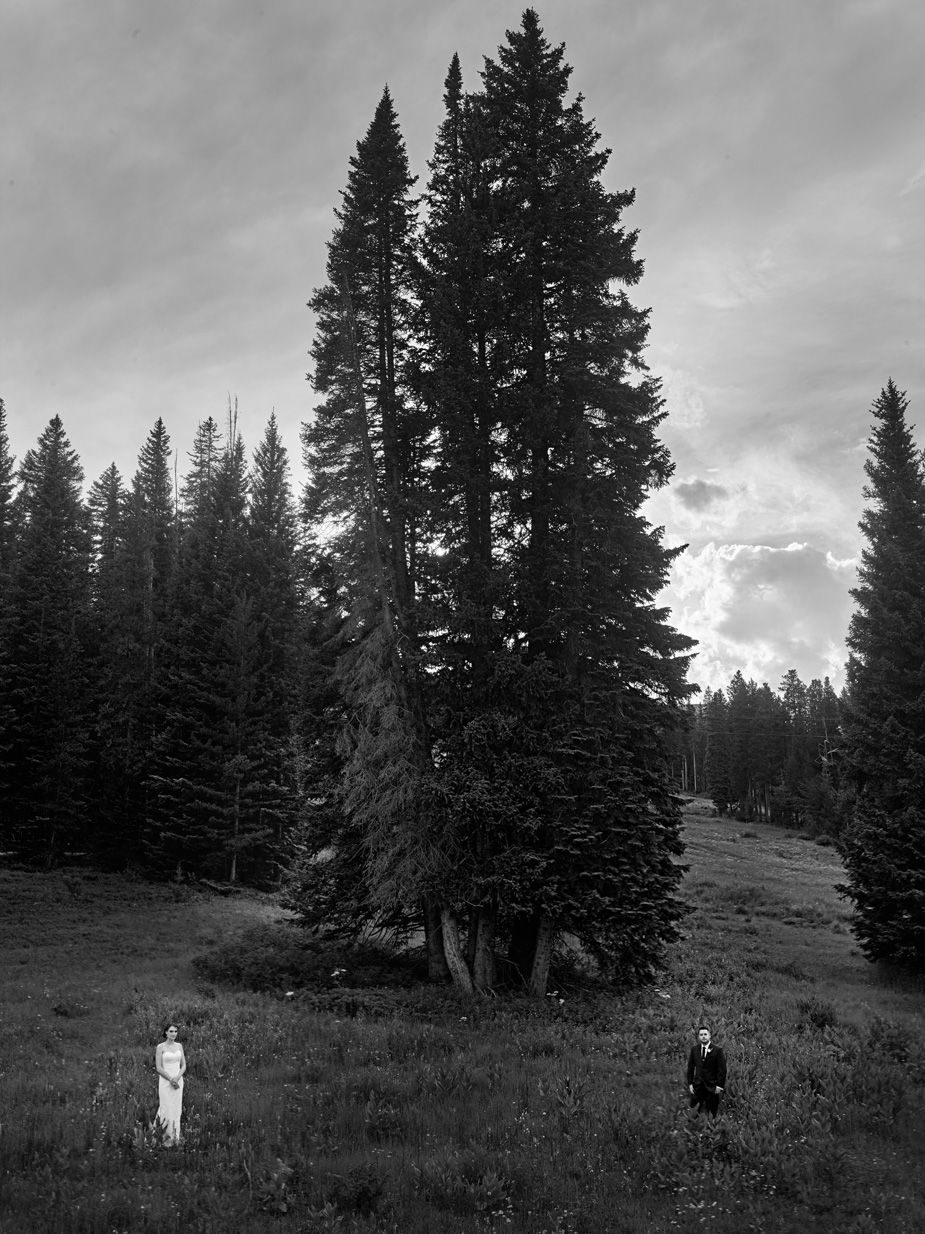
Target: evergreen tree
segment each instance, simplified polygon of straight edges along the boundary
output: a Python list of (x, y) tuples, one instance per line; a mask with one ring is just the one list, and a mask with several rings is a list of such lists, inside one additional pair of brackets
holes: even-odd
[[(420, 555), (420, 505), (425, 485), (422, 467), (428, 430), (409, 382), (415, 228), (407, 156), (390, 95), (385, 90), (365, 138), (357, 144), (329, 252), (327, 286), (315, 292), (310, 305), (317, 315), (312, 382), (323, 399), (302, 438), (308, 477), (303, 513), (309, 528), (333, 527), (338, 530), (310, 548), (317, 569), (327, 562), (347, 618), (338, 628), (337, 681), (352, 722), (342, 728), (344, 846), (359, 854), (367, 872), (348, 881), (363, 902), (355, 904), (357, 924), (378, 913), (392, 913), (399, 902), (416, 904), (415, 871), (427, 850), (424, 803), (431, 757), (422, 704), (416, 606)], [(309, 846), (329, 843), (326, 826)], [(358, 830), (363, 839), (359, 847), (346, 837)]]
[(130, 499), (114, 462), (90, 488), (88, 502), (91, 543), (91, 570), (92, 646), (88, 649), (92, 678), (92, 711), (89, 788), (96, 824), (93, 830), (93, 843), (99, 857), (108, 864), (123, 865), (131, 852), (134, 826), (131, 786), (134, 736), (132, 722), (136, 683), (132, 674), (133, 649), (132, 602), (125, 548)]
[[(158, 417), (139, 455), (137, 469), (132, 483), (133, 521), (136, 525), (137, 543), (134, 550), (139, 556), (139, 564), (142, 570), (145, 620), (150, 627), (146, 641), (146, 668), (149, 681), (153, 678), (158, 640), (155, 631), (166, 615), (177, 549), (177, 518), (170, 464), (171, 456), (170, 440), (162, 419)], [(205, 451), (210, 454), (217, 446), (211, 440)]]
[(847, 826), (853, 810), (853, 793), (843, 782), (841, 771), (840, 708), (837, 696), (827, 676), (824, 680), (814, 679), (807, 686), (808, 734), (808, 770), (798, 789), (799, 804), (806, 825), (814, 834), (841, 837)]
[(56, 415), (42, 433), (35, 448), (28, 451), (19, 470), (21, 532), (12, 583), (9, 620), (10, 702), (14, 711), (10, 746), (9, 841), (29, 858), (41, 858), (48, 867), (56, 863), (66, 848), (83, 842), (84, 779), (88, 739), (87, 686), (85, 671), (89, 594), (89, 544), (86, 513), (81, 501), (82, 468)]
[(749, 740), (749, 762), (752, 770), (751, 795), (752, 807), (758, 818), (768, 822), (772, 821), (773, 801), (772, 790), (779, 778), (786, 737), (787, 717), (780, 698), (771, 690), (766, 682), (752, 693)]
[(267, 855), (280, 859), (288, 843), (299, 795), (295, 771), (298, 743), (298, 683), (300, 671), (299, 641), (302, 635), (298, 589), (296, 516), (291, 491), (288, 455), (280, 437), (275, 415), (271, 415), (262, 441), (255, 453), (250, 479), (246, 550), (248, 590), (252, 599), (259, 640), (254, 691), (261, 710), (254, 718), (260, 735), (248, 755), (259, 769), (261, 819), (272, 829), (272, 843), (268, 842)]
[(734, 802), (729, 774), (730, 750), (730, 724), (729, 709), (724, 693), (721, 689), (712, 694), (706, 706), (707, 747), (706, 762), (706, 777), (712, 799), (719, 815), (723, 816), (730, 810)]
[(4, 834), (7, 808), (3, 803), (8, 799), (9, 787), (8, 778), (10, 746), (14, 713), (9, 701), (11, 687), (9, 653), (12, 578), (15, 541), (15, 459), (11, 453), (6, 425), (6, 413), (4, 403), (0, 398), (0, 836)]
[[(409, 447), (391, 471), (377, 356), (363, 351), (377, 321), (359, 296), (355, 315), (333, 276), (349, 255), (355, 269), (376, 231), (373, 211), (358, 238), (346, 226), (359, 195), (351, 188), (331, 250), (331, 286), (312, 302), (319, 315), (316, 384), (328, 396), (306, 438), (311, 518), (336, 517), (348, 533), (332, 542), (346, 610), (338, 672), (349, 721), (343, 839), (365, 864), (353, 886), (378, 887), (381, 912), (423, 901), (429, 940), (437, 937), (455, 981), (466, 989), (494, 984), (494, 954), (506, 943), (509, 965), (538, 995), (544, 993), (552, 947), (562, 931), (580, 937), (607, 973), (648, 973), (675, 930), (679, 814), (670, 790), (669, 735), (682, 718), (689, 641), (672, 630), (654, 600), (674, 556), (638, 512), (647, 492), (668, 480), (672, 465), (655, 432), (664, 412), (641, 358), (648, 322), (621, 290), (637, 281), (642, 267), (618, 221), (633, 195), (607, 193), (600, 180), (608, 158), (578, 101), (566, 101), (569, 71), (530, 11), (483, 75), (483, 92), (466, 99), (455, 58), (446, 81), (446, 114), (432, 162), (415, 311), (391, 320), (413, 327), (400, 420)], [(383, 202), (408, 191), (409, 177), (387, 177), (377, 164)]]
[[(666, 739), (691, 688), (683, 681), (691, 642), (675, 633), (653, 602), (674, 556), (638, 511), (648, 491), (667, 482), (673, 467), (656, 433), (665, 412), (642, 360), (648, 315), (632, 306), (624, 289), (637, 283), (643, 266), (635, 253), (636, 236), (619, 226), (633, 192), (609, 193), (600, 182), (609, 157), (578, 99), (567, 100), (570, 68), (545, 38), (532, 9), (482, 72), (481, 121), (493, 135), (490, 169), (495, 215), (491, 249), (501, 314), (493, 328), (505, 337), (505, 362), (494, 375), (501, 408), (496, 474), (506, 476), (504, 502), (496, 520), (497, 553), (513, 583), (504, 618), (505, 652), (497, 657), (496, 680), (504, 683), (505, 725), (524, 735), (518, 748), (528, 755), (532, 792), (525, 830), (516, 838), (523, 866), (510, 922), (511, 952), (536, 994), (544, 991), (551, 945), (561, 929), (578, 935), (607, 972), (648, 972), (674, 929), (679, 817), (669, 790)], [(479, 863), (497, 884), (502, 867), (500, 852)], [(517, 651), (512, 674), (508, 647)]]
[(868, 543), (862, 552), (858, 586), (851, 593), (857, 605), (848, 632), (847, 704), (843, 725), (846, 774), (857, 790), (855, 817), (845, 841), (846, 889), (856, 908), (855, 932), (868, 958), (925, 967), (925, 706), (925, 457), (916, 447), (906, 416), (908, 401), (890, 380), (872, 407), (874, 423), (865, 470), (870, 483), (863, 489), (868, 505), (859, 525)]
[(292, 732), (292, 681), (296, 611), (293, 565), (294, 532), (285, 455), (273, 420), (256, 458), (253, 493), (250, 498), (244, 448), (230, 408), (228, 444), (221, 454), (215, 421), (200, 424), (184, 489), (184, 528), (174, 586), (172, 656), (164, 677), (164, 730), (159, 739), (155, 781), (159, 809), (158, 860), (253, 883), (275, 876), (277, 859), (294, 807)]
[(210, 417), (199, 425), (183, 487), (182, 531), (173, 588), (169, 657), (161, 681), (164, 728), (158, 739), (154, 783), (157, 800), (156, 860), (170, 867), (229, 873), (235, 864), (237, 849), (231, 850), (235, 819), (226, 813), (244, 770), (237, 762), (230, 771), (225, 766), (239, 751), (229, 750), (228, 709), (239, 714), (247, 706), (247, 682), (234, 683), (235, 666), (247, 677), (252, 658), (254, 638), (251, 609), (235, 602), (235, 581), (244, 574), (246, 483), (243, 445), (234, 429), (224, 452), (217, 423)]
[[(566, 102), (569, 71), (530, 13), (483, 75), (484, 92), (465, 101), (457, 61), (447, 77), (446, 112), (431, 170), (417, 322), (421, 345), (413, 380), (427, 411), (409, 416), (427, 468), (429, 501), (420, 514), (438, 553), (418, 559), (427, 605), (414, 607), (410, 656), (426, 654), (428, 670), (417, 691), (401, 692), (414, 675), (383, 671), (388, 658), (357, 654), (352, 671), (368, 700), (379, 691), (380, 713), (417, 720), (426, 757), (417, 767), (405, 734), (379, 726), (370, 742), (367, 772), (388, 749), (391, 774), (423, 785), (412, 829), (380, 826), (401, 799), (381, 772), (367, 777), (369, 817), (389, 843), (374, 871), (396, 896), (440, 903), (445, 955), (459, 985), (491, 985), (494, 945), (506, 939), (511, 963), (536, 993), (543, 993), (553, 941), (565, 929), (581, 937), (607, 971), (648, 972), (674, 928), (678, 815), (669, 790), (667, 733), (680, 717), (688, 641), (675, 634), (653, 602), (672, 557), (638, 511), (645, 494), (670, 476), (671, 465), (655, 434), (662, 414), (656, 385), (645, 377), (641, 356), (647, 320), (614, 285), (635, 283), (642, 269), (618, 220), (632, 194), (608, 194), (599, 182), (607, 157), (580, 104)], [(401, 586), (394, 567), (394, 517), (384, 496), (388, 537), (367, 536), (393, 553), (383, 573), (402, 636)], [(308, 465), (344, 476), (319, 450), (316, 429)], [(469, 907), (466, 957), (456, 946)]]
[(729, 779), (731, 795), (737, 815), (743, 818), (750, 816), (752, 799), (754, 746), (752, 739), (752, 727), (754, 716), (754, 697), (757, 687), (753, 681), (747, 682), (739, 669), (730, 681), (727, 693), (730, 736), (729, 741)]
[(0, 398), (0, 597), (5, 595), (9, 584), (14, 549), (15, 483), (15, 460), (11, 452), (6, 423), (6, 411), (4, 403)]
[[(165, 675), (170, 656), (169, 641), (173, 612), (174, 579), (178, 552), (178, 518), (172, 473), (170, 439), (162, 419), (158, 417), (139, 455), (132, 486), (126, 541), (128, 581), (126, 585), (131, 599), (129, 623), (132, 656), (123, 696), (134, 739), (132, 758), (137, 841), (146, 842), (153, 830), (155, 810), (152, 787), (155, 751), (165, 727), (164, 707), (169, 693), (165, 688)], [(217, 443), (211, 442), (208, 451), (214, 451)]]

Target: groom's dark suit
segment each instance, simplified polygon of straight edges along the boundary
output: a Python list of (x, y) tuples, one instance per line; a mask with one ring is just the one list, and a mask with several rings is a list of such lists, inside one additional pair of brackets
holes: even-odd
[(709, 1043), (705, 1057), (700, 1043), (692, 1048), (688, 1061), (687, 1074), (687, 1081), (689, 1088), (693, 1084), (694, 1091), (690, 1098), (691, 1107), (696, 1105), (700, 1110), (705, 1104), (712, 1116), (717, 1114), (719, 1103), (719, 1095), (716, 1088), (726, 1089), (726, 1060), (722, 1049)]

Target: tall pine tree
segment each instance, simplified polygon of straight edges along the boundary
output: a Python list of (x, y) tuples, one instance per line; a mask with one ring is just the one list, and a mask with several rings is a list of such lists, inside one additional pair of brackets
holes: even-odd
[(132, 485), (125, 548), (128, 593), (130, 597), (129, 638), (133, 649), (124, 702), (132, 717), (136, 841), (147, 843), (155, 826), (154, 757), (165, 726), (165, 707), (170, 694), (165, 688), (165, 675), (169, 664), (174, 580), (178, 550), (178, 513), (171, 465), (172, 449), (164, 422), (159, 416), (140, 451)]
[(869, 481), (862, 492), (869, 503), (859, 524), (867, 542), (862, 554), (858, 585), (851, 593), (857, 605), (848, 632), (847, 701), (843, 723), (846, 774), (858, 790), (855, 817), (844, 844), (848, 894), (856, 907), (855, 932), (868, 958), (925, 967), (925, 645), (925, 458), (915, 444), (906, 416), (908, 401), (890, 379), (871, 409), (875, 421), (865, 471)]
[(297, 761), (301, 623), (298, 589), (296, 516), (291, 491), (288, 454), (280, 435), (275, 415), (271, 415), (263, 438), (254, 455), (249, 484), (249, 501), (247, 514), (246, 577), (258, 639), (258, 655), (254, 670), (255, 720), (248, 756), (252, 764), (252, 777), (259, 785), (256, 798), (259, 825), (270, 829), (264, 848), (265, 859), (280, 863), (287, 849), (299, 799), (295, 765)]
[(114, 462), (91, 487), (88, 498), (91, 539), (91, 593), (93, 642), (90, 659), (93, 693), (90, 791), (96, 821), (92, 837), (99, 857), (109, 864), (124, 865), (133, 853), (136, 827), (134, 784), (135, 741), (134, 712), (138, 682), (132, 671), (135, 663), (131, 581), (125, 543), (129, 516), (129, 496)]
[[(312, 383), (323, 399), (302, 436), (309, 477), (303, 510), (310, 527), (327, 529), (312, 551), (317, 564), (328, 562), (346, 616), (337, 633), (340, 649), (335, 672), (350, 720), (341, 730), (343, 825), (341, 848), (357, 854), (367, 873), (355, 876), (344, 868), (344, 877), (364, 902), (356, 905), (357, 921), (378, 913), (392, 914), (399, 904), (415, 905), (421, 895), (420, 868), (428, 862), (428, 821), (437, 822), (426, 791), (432, 761), (422, 696), (417, 605), (422, 546), (421, 519), (429, 429), (409, 379), (414, 301), (415, 207), (407, 156), (389, 90), (384, 92), (365, 137), (358, 143), (329, 251), (326, 286), (316, 291), (310, 304), (317, 316)], [(432, 909), (426, 934), (438, 968), (442, 942)], [(315, 842), (327, 844), (327, 823)]]
[(11, 452), (6, 425), (6, 409), (0, 398), (0, 837), (5, 832), (4, 820), (7, 814), (9, 757), (14, 712), (10, 702), (9, 623), (11, 611), (11, 593), (13, 572), (15, 501), (15, 460)]
[[(634, 194), (606, 192), (601, 181), (609, 156), (583, 112), (582, 98), (567, 99), (570, 68), (544, 37), (535, 12), (528, 9), (494, 61), (486, 60), (478, 114), (494, 140), (489, 159), (494, 212), (490, 258), (498, 290), (494, 331), (504, 338), (504, 361), (493, 377), (501, 410), (494, 467), (508, 482), (495, 520), (497, 553), (513, 583), (504, 618), (505, 650), (516, 650), (516, 665), (505, 656), (503, 697), (514, 700), (516, 747), (532, 756), (536, 790), (518, 846), (534, 864), (533, 876), (516, 889), (517, 906), (508, 922), (510, 953), (535, 993), (543, 992), (553, 939), (564, 929), (580, 937), (609, 972), (647, 972), (674, 931), (679, 817), (668, 786), (666, 736), (690, 691), (684, 680), (690, 641), (673, 632), (654, 602), (674, 555), (639, 513), (647, 492), (667, 482), (673, 468), (656, 432), (663, 415), (656, 384), (647, 377), (642, 356), (648, 330), (647, 313), (632, 306), (626, 293), (643, 272), (632, 234), (619, 225)], [(500, 853), (480, 862), (498, 878)]]
[(54, 866), (66, 850), (82, 843), (85, 837), (84, 799), (88, 733), (88, 688), (86, 674), (89, 610), (89, 534), (81, 493), (83, 471), (58, 416), (54, 417), (21, 463), (18, 501), (21, 524), (19, 547), (12, 579), (9, 623), (10, 679), (9, 699), (15, 714), (11, 733), (8, 841), (26, 856)]
[[(648, 973), (675, 930), (679, 815), (669, 787), (667, 734), (681, 717), (689, 642), (671, 629), (654, 601), (673, 556), (639, 512), (647, 491), (667, 481), (672, 465), (655, 434), (664, 412), (642, 360), (648, 320), (623, 291), (641, 275), (634, 239), (618, 223), (633, 194), (608, 194), (600, 181), (608, 157), (578, 100), (567, 102), (569, 71), (530, 11), (483, 75), (484, 90), (467, 100), (455, 59), (446, 82), (446, 116), (433, 158), (413, 324), (416, 344), (408, 374), (403, 485), (413, 476), (421, 496), (394, 506), (375, 364), (363, 360), (363, 305), (356, 310), (357, 345), (328, 346), (351, 313), (332, 289), (312, 303), (321, 316), (318, 377), (329, 397), (306, 441), (314, 486), (338, 504), (315, 508), (353, 529), (367, 567), (347, 580), (378, 614), (350, 628), (353, 681), (378, 708), (376, 726), (364, 722), (363, 798), (345, 798), (346, 812), (372, 880), (400, 901), (439, 905), (443, 949), (455, 980), (465, 988), (493, 984), (493, 955), (506, 944), (510, 968), (537, 994), (544, 992), (554, 940), (565, 931), (580, 937), (608, 973)], [(405, 540), (430, 550), (395, 554), (398, 509), (421, 530)], [(379, 641), (394, 658), (362, 651), (393, 621), (395, 634)], [(353, 503), (344, 503), (344, 479), (353, 475)], [(346, 227), (332, 241), (332, 258), (340, 252)], [(404, 589), (398, 566), (414, 561)], [(458, 927), (469, 927), (463, 954)], [(370, 214), (365, 236), (377, 234)]]

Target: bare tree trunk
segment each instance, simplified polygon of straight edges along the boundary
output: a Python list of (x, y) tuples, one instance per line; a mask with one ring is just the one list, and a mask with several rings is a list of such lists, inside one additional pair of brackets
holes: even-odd
[(424, 901), (425, 940), (428, 968), (428, 980), (437, 983), (447, 983), (452, 979), (445, 953), (440, 910), (438, 905), (431, 899)]
[(494, 946), (497, 917), (497, 907), (493, 902), (480, 908), (476, 916), (476, 934), (472, 965), (473, 980), (477, 990), (483, 994), (492, 990), (496, 981)]
[(240, 819), (240, 780), (236, 780), (235, 787), (235, 792), (233, 834), (234, 847), (232, 851), (229, 878), (229, 883), (236, 883), (237, 864), (238, 842)]
[(467, 937), (465, 955), (466, 962), (471, 972), (474, 972), (475, 966), (476, 947), (478, 935), (478, 925), (479, 909), (476, 907), (470, 907), (469, 914)]
[(555, 934), (550, 916), (544, 913), (540, 917), (534, 954), (528, 989), (530, 995), (544, 998), (547, 988), (548, 976), (552, 953)]
[(440, 913), (445, 956), (454, 986), (470, 995), (475, 993), (471, 975), (461, 951), (457, 923), (448, 907), (442, 905)]

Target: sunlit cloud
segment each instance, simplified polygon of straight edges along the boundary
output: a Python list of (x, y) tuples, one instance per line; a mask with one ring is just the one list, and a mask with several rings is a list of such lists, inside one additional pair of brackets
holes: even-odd
[(829, 676), (838, 688), (843, 682), (844, 644), (830, 632), (846, 631), (852, 608), (849, 590), (855, 580), (856, 560), (838, 558), (806, 543), (793, 543), (781, 548), (764, 545), (729, 544), (717, 545), (711, 542), (698, 551), (685, 553), (677, 560), (669, 587), (663, 593), (665, 602), (672, 605), (672, 623), (700, 642), (691, 677), (702, 686), (724, 687), (738, 668), (748, 677), (775, 687), (790, 668), (795, 668), (804, 680)]

